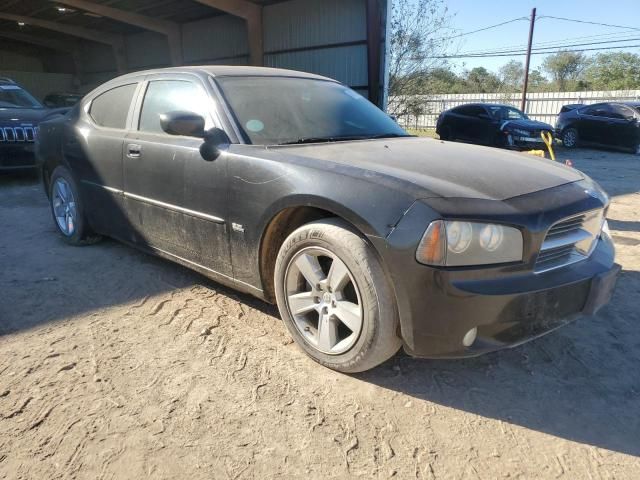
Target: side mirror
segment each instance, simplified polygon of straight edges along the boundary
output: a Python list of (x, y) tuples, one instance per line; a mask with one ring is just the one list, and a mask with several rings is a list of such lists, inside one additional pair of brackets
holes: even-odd
[(44, 106), (45, 106), (49, 108), (53, 108), (55, 107), (55, 103), (54, 102), (49, 100), (46, 100), (43, 102)]
[(205, 124), (205, 121), (203, 117), (192, 112), (182, 111), (172, 111), (160, 115), (160, 124), (163, 131), (171, 135), (189, 136), (203, 138), (205, 134), (204, 128)]
[(212, 128), (204, 133), (204, 142), (200, 147), (200, 153), (204, 160), (212, 161), (218, 158), (221, 153), (221, 146), (230, 144), (230, 140), (225, 131), (219, 128)]

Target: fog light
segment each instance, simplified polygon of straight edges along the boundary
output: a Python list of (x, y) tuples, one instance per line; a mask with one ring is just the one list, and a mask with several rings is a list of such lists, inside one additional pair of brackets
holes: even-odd
[(465, 347), (470, 347), (475, 341), (477, 337), (477, 327), (474, 327), (474, 328), (468, 331), (464, 336), (462, 342)]

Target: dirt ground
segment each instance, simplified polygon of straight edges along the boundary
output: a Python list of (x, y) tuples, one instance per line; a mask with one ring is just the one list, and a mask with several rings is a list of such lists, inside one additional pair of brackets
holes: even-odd
[(28, 177), (0, 176), (0, 479), (95, 479), (152, 478), (191, 479), (343, 478), (496, 479), (639, 479), (640, 471), (640, 156), (591, 150), (559, 153), (602, 183), (614, 199), (609, 218), (623, 271), (612, 303), (599, 313), (522, 347), (464, 361), (419, 361), (401, 354), (374, 371), (352, 376), (335, 373), (312, 362), (292, 343), (274, 307), (222, 287), (186, 269), (109, 240), (83, 249), (66, 246), (56, 234), (41, 186)]

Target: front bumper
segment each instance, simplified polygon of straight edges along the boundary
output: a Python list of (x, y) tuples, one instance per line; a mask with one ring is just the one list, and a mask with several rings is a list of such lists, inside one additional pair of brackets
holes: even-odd
[[(529, 291), (513, 292), (513, 286), (503, 285), (503, 292), (494, 295), (489, 293), (496, 285), (487, 286), (488, 292), (477, 293), (477, 289), (482, 287), (476, 283), (472, 288), (473, 292), (465, 290), (463, 286), (452, 285), (452, 291), (438, 299), (432, 307), (446, 312), (448, 325), (443, 331), (435, 332), (419, 322), (415, 325), (413, 349), (405, 345), (405, 349), (410, 355), (433, 358), (454, 358), (471, 357), (498, 350), (517, 346), (548, 333), (584, 315), (593, 315), (610, 300), (620, 266), (615, 263), (607, 267), (597, 261), (587, 259), (577, 268), (580, 272), (578, 281), (564, 282), (567, 272), (553, 272), (545, 280), (547, 287), (539, 290), (533, 281)], [(477, 328), (477, 337), (471, 346), (465, 347), (462, 342), (464, 335), (473, 328)], [(564, 269), (573, 269), (577, 266), (569, 266)], [(525, 284), (530, 282), (520, 280)]]
[[(602, 200), (586, 193), (583, 183), (577, 182), (503, 201), (468, 199), (429, 199), (429, 203), (417, 201), (386, 239), (372, 240), (383, 259), (394, 287), (404, 348), (410, 355), (432, 358), (456, 358), (474, 356), (503, 348), (515, 346), (549, 332), (585, 314), (592, 314), (609, 300), (619, 268), (614, 262), (615, 252), (611, 240), (605, 235), (601, 236), (590, 256), (579, 262), (542, 272), (534, 273), (538, 251), (550, 225), (566, 217), (605, 206)], [(523, 226), (525, 241), (522, 263), (477, 267), (431, 267), (419, 264), (415, 259), (415, 252), (422, 232), (431, 221), (438, 218), (453, 218), (457, 217), (477, 221), (491, 221)], [(467, 347), (463, 341), (465, 334), (477, 328), (477, 338)]]
[(8, 171), (28, 169), (32, 169), (36, 167), (36, 161), (33, 143), (13, 144), (4, 144), (0, 143), (0, 171)]

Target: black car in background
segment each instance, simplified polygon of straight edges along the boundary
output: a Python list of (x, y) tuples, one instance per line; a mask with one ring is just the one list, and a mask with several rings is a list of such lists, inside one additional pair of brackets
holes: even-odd
[(545, 123), (529, 119), (526, 114), (515, 108), (508, 105), (476, 103), (461, 105), (441, 113), (437, 122), (436, 131), (442, 140), (459, 140), (471, 143), (514, 149), (527, 149), (542, 148), (544, 144), (540, 133), (544, 131), (553, 134), (553, 127)]
[(65, 114), (69, 109), (48, 109), (22, 87), (11, 79), (0, 77), (0, 171), (16, 170), (35, 167), (34, 142), (40, 122)]
[(76, 104), (82, 99), (83, 95), (75, 93), (55, 92), (46, 95), (43, 100), (44, 105), (49, 108), (59, 108), (72, 107)]
[(612, 102), (587, 105), (567, 105), (562, 108), (556, 123), (556, 134), (562, 141), (565, 147), (572, 148), (582, 144), (589, 144), (628, 149), (640, 155), (640, 102), (628, 102), (624, 103)]
[(90, 243), (105, 234), (196, 270), (220, 282), (277, 304), (291, 336), (308, 355), (325, 366), (345, 372), (366, 371), (390, 357), (402, 346), (412, 355), (431, 357), (465, 357), (519, 344), (559, 327), (581, 314), (592, 314), (609, 300), (619, 267), (614, 262), (614, 250), (605, 219), (610, 199), (588, 176), (558, 163), (502, 150), (412, 137), (360, 94), (330, 79), (300, 72), (254, 67), (211, 66), (174, 68), (132, 73), (112, 80), (89, 93), (66, 117), (42, 123), (36, 147), (55, 225), (64, 239), (72, 245)]

